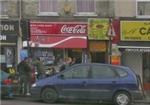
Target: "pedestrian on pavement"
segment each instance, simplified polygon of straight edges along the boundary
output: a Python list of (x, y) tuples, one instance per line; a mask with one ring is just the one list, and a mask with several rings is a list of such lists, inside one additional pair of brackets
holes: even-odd
[(39, 57), (37, 57), (33, 62), (33, 64), (35, 67), (37, 74), (37, 79), (41, 79), (45, 77), (44, 65), (42, 61), (41, 61)]
[(28, 62), (28, 58), (25, 58), (24, 60), (19, 63), (17, 67), (20, 79), (20, 93), (23, 95), (30, 95), (30, 90), (31, 82), (30, 84), (31, 76), (31, 71), (32, 71), (30, 66)]

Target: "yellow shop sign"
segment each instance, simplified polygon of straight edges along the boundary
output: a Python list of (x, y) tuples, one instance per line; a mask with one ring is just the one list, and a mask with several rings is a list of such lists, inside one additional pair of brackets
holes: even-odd
[(121, 40), (124, 41), (150, 41), (150, 21), (121, 21)]
[(89, 19), (88, 20), (88, 37), (89, 39), (100, 40), (107, 40), (108, 38), (107, 34), (106, 36), (108, 29), (109, 23), (109, 19), (104, 19), (106, 18), (103, 19), (91, 18)]

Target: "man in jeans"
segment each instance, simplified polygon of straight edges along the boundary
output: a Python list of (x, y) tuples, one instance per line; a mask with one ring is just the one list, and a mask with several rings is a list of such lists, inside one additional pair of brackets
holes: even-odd
[(30, 66), (28, 62), (28, 58), (26, 58), (18, 64), (18, 70), (20, 78), (20, 88), (21, 86), (20, 90), (22, 95), (29, 95), (30, 93), (30, 88), (31, 83), (30, 79), (31, 81), (31, 76), (32, 74), (31, 73), (32, 71)]

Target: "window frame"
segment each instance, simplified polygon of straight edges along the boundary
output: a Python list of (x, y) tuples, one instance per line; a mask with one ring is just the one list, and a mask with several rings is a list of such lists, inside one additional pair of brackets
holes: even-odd
[[(56, 12), (41, 12), (40, 9), (41, 4), (40, 6), (40, 0), (38, 0), (38, 16), (59, 16), (58, 9), (58, 7)], [(57, 8), (59, 4), (58, 1), (58, 0), (57, 1)]]
[(141, 2), (149, 2), (150, 4), (150, 0), (136, 0), (136, 17), (139, 18), (150, 18), (150, 15), (139, 15), (138, 12), (138, 3)]
[(77, 5), (77, 0), (74, 1), (75, 7), (75, 12), (74, 16), (97, 16), (96, 9), (96, 2), (97, 1), (93, 0), (94, 4), (94, 11), (92, 12), (81, 12), (77, 11), (78, 6)]
[(6, 3), (6, 8), (5, 6), (6, 11), (5, 15), (4, 13), (3, 15), (1, 11), (0, 18), (8, 18), (8, 13), (7, 15), (8, 9), (8, 3), (10, 3), (6, 0), (1, 0), (0, 3), (0, 5), (3, 5), (2, 2)]

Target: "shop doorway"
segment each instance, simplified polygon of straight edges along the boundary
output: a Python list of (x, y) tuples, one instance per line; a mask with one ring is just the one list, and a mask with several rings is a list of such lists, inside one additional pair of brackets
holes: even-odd
[(105, 52), (91, 52), (91, 62), (98, 63), (105, 63)]
[(143, 79), (144, 89), (146, 90), (150, 90), (150, 53), (148, 52), (144, 53), (143, 54)]
[(82, 49), (68, 49), (68, 57), (72, 57), (71, 58), (75, 57), (76, 59), (76, 63), (81, 63), (82, 61)]

